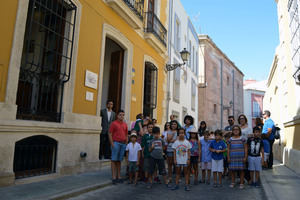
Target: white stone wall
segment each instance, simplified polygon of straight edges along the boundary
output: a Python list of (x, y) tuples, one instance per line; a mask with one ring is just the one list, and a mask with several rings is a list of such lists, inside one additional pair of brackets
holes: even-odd
[[(197, 86), (198, 82), (198, 78), (197, 71), (198, 66), (196, 60), (196, 55), (198, 51), (199, 47), (198, 38), (194, 36), (193, 31), (189, 26), (188, 23), (189, 18), (184, 9), (180, 1), (181, 0), (170, 0), (169, 30), (169, 40), (168, 45), (169, 59), (169, 63), (183, 63), (179, 52), (185, 48), (189, 51), (188, 46), (190, 40), (195, 50), (194, 52), (194, 56), (190, 55), (190, 60), (185, 64), (180, 71), (180, 78), (179, 101), (177, 101), (173, 98), (174, 96), (174, 77), (175, 71), (169, 72), (170, 78), (169, 95), (170, 93), (169, 110), (169, 116), (173, 113), (178, 113), (178, 121), (183, 125), (183, 116), (186, 109), (186, 113), (194, 117), (196, 127), (198, 127), (198, 91), (196, 88), (195, 103), (195, 109), (192, 109), (192, 80), (194, 80)], [(175, 49), (177, 45), (175, 45), (175, 24), (177, 19), (180, 23), (180, 38), (179, 51)], [(191, 68), (191, 58), (195, 58), (193, 68)]]

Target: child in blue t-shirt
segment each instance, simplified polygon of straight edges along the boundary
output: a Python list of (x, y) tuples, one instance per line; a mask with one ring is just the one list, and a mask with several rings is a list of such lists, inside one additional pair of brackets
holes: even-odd
[(218, 176), (219, 182), (219, 186), (223, 185), (222, 184), (222, 174), (224, 169), (223, 164), (223, 154), (226, 150), (226, 145), (224, 141), (222, 139), (222, 131), (220, 130), (216, 130), (214, 134), (215, 135), (215, 139), (210, 145), (210, 150), (212, 153), (212, 169), (214, 181), (214, 187), (218, 187), (217, 182), (217, 174)]

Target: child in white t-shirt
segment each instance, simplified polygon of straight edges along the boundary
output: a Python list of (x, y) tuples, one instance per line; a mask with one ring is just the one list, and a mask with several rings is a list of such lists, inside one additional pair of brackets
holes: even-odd
[(191, 145), (189, 141), (185, 139), (185, 130), (182, 128), (178, 130), (178, 138), (174, 143), (172, 146), (172, 147), (174, 150), (174, 162), (176, 166), (176, 184), (172, 189), (172, 190), (176, 190), (179, 189), (179, 181), (181, 169), (183, 168), (184, 172), (185, 180), (185, 189), (186, 191), (190, 191), (189, 185), (189, 178), (188, 167), (190, 163), (190, 153)]
[(137, 141), (136, 143), (137, 137), (137, 135), (134, 131), (130, 136), (130, 141), (131, 141), (128, 145), (127, 143), (126, 149), (127, 163), (129, 167), (129, 182), (127, 183), (131, 184), (133, 183), (132, 179), (134, 174), (134, 182), (135, 186), (137, 183), (138, 173), (139, 159), (140, 161), (141, 151), (142, 149), (139, 143)]

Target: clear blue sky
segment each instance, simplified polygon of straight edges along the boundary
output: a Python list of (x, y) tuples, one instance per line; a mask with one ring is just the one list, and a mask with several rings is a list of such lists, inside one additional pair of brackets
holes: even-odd
[(262, 80), (267, 79), (272, 62), (275, 53), (275, 49), (279, 43), (277, 13), (277, 8), (274, 0), (180, 0), (191, 19), (197, 32), (203, 34), (208, 34), (222, 51), (228, 56), (245, 75), (245, 79), (253, 78), (251, 79)]

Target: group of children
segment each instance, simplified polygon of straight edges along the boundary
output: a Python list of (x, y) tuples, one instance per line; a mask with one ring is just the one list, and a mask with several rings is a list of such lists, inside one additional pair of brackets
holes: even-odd
[[(235, 187), (236, 182), (235, 179), (238, 174), (240, 178), (239, 188), (244, 189), (244, 173), (247, 168), (250, 172), (250, 179), (247, 184), (254, 186), (259, 186), (259, 174), (262, 169), (262, 165), (266, 156), (264, 153), (264, 142), (261, 138), (261, 130), (257, 126), (253, 130), (253, 134), (248, 138), (241, 137), (241, 128), (236, 125), (232, 127), (232, 132), (223, 132), (217, 129), (214, 133), (214, 138), (211, 138), (210, 134), (207, 130), (202, 137), (199, 136), (197, 129), (193, 128), (189, 130), (189, 137), (187, 137), (186, 130), (179, 127), (177, 121), (172, 121), (168, 124), (169, 128), (162, 135), (159, 127), (154, 126), (151, 122), (147, 124), (147, 129), (141, 138), (141, 143), (137, 142), (138, 134), (133, 130), (130, 136), (130, 142), (126, 147), (129, 175), (129, 183), (137, 184), (138, 176), (144, 176), (147, 183), (147, 188), (151, 189), (153, 182), (153, 178), (157, 177), (157, 171), (163, 178), (164, 182), (168, 188), (175, 190), (179, 189), (179, 179), (184, 174), (185, 186), (186, 191), (190, 191), (191, 173), (194, 177), (194, 185), (198, 185), (198, 183), (203, 183), (210, 184), (211, 172), (213, 173), (213, 187), (222, 187), (222, 176), (228, 173), (231, 175), (231, 188)], [(198, 174), (199, 163), (202, 171), (202, 176), (200, 182), (198, 179)], [(172, 179), (174, 172), (177, 175), (174, 183)], [(165, 160), (169, 169), (166, 171)]]

